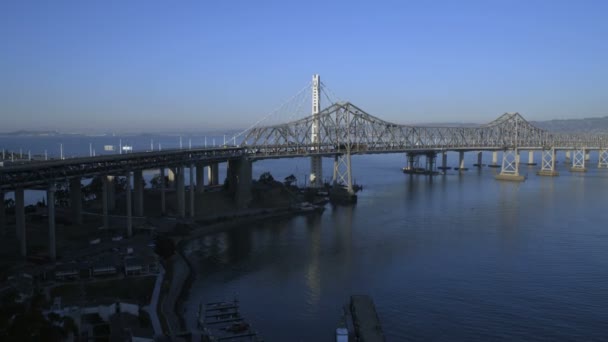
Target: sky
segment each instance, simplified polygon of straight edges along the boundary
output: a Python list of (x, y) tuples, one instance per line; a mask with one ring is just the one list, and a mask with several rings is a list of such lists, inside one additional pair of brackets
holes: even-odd
[(505, 112), (518, 112), (530, 120), (608, 116), (608, 1), (301, 1), (57, 1), (0, 0), (0, 131), (27, 130), (50, 130), (96, 132), (126, 132), (199, 131), (247, 127), (276, 108), (310, 82), (312, 74), (319, 73), (323, 82), (341, 99), (349, 101), (371, 114), (395, 123), (440, 122), (488, 122)]

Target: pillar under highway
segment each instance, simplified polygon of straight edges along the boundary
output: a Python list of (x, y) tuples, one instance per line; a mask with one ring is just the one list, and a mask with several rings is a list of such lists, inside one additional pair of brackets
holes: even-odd
[(195, 192), (194, 175), (195, 171), (194, 164), (191, 164), (189, 168), (189, 214), (192, 219), (195, 215), (195, 207), (194, 203), (195, 199)]
[(112, 211), (116, 209), (116, 198), (115, 194), (116, 192), (115, 177), (109, 175), (105, 177), (107, 179), (108, 185), (108, 211)]
[(196, 175), (196, 192), (200, 194), (204, 192), (204, 171), (205, 167), (203, 163), (199, 163), (195, 165)]
[(185, 210), (185, 200), (184, 169), (183, 165), (176, 168), (176, 175), (175, 173), (177, 184), (177, 190), (176, 192), (178, 208), (178, 216), (182, 218), (186, 217)]
[(5, 202), (4, 204), (5, 199), (5, 195), (3, 191), (0, 191), (0, 235), (4, 235), (6, 232), (6, 215)]
[(165, 170), (164, 168), (160, 168), (160, 189), (161, 209), (161, 215), (165, 216), (166, 212), (165, 189), (166, 185), (165, 178)]
[(102, 213), (103, 225), (103, 229), (108, 229), (109, 227), (109, 206), (108, 202), (109, 198), (108, 193), (109, 193), (110, 183), (107, 176), (103, 176), (102, 179)]
[(70, 200), (70, 207), (72, 215), (72, 219), (74, 223), (78, 224), (82, 224), (82, 193), (81, 186), (82, 186), (80, 177), (70, 178), (69, 184)]
[(133, 172), (134, 206), (134, 210), (135, 216), (144, 216), (144, 187), (143, 170), (136, 170)]
[(16, 235), (20, 242), (20, 251), (22, 256), (25, 257), (27, 253), (26, 233), (25, 220), (24, 192), (23, 188), (17, 188), (14, 193), (15, 201), (16, 230)]
[(459, 171), (464, 171), (466, 170), (464, 160), (464, 151), (460, 151), (459, 154), (459, 165), (458, 167)]
[(243, 158), (238, 161), (237, 166), (237, 185), (235, 197), (236, 206), (239, 208), (247, 208), (251, 201), (251, 194), (252, 172), (252, 162), (246, 159), (247, 158)]
[(208, 181), (209, 185), (218, 185), (219, 183), (219, 165), (218, 163), (214, 163), (210, 165), (209, 164), (208, 173)]
[(49, 256), (51, 261), (56, 261), (56, 244), (55, 209), (55, 184), (50, 184), (47, 190), (47, 204), (49, 231), (49, 244), (48, 248)]
[(126, 173), (126, 209), (127, 231), (127, 236), (130, 237), (132, 236), (132, 205), (131, 182), (131, 173), (130, 171)]

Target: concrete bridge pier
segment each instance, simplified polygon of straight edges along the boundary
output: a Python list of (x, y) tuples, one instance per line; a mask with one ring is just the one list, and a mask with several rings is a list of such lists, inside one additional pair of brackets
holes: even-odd
[(177, 167), (175, 177), (176, 175), (177, 191), (176, 191), (178, 210), (178, 216), (184, 219), (186, 215), (185, 206), (185, 186), (184, 181), (185, 183), (184, 167), (180, 165)]
[(108, 183), (108, 210), (113, 212), (116, 208), (116, 198), (115, 194), (116, 192), (115, 177), (109, 175), (105, 177)]
[(109, 192), (110, 184), (109, 180), (107, 176), (102, 176), (102, 213), (103, 225), (103, 229), (109, 229), (109, 202), (108, 204), (109, 198), (108, 194)]
[(245, 158), (241, 158), (237, 165), (237, 186), (235, 199), (237, 208), (247, 208), (251, 201), (251, 194), (252, 172), (252, 162)]
[(136, 216), (144, 216), (144, 187), (143, 170), (135, 170), (133, 173), (133, 178), (134, 200), (134, 209)]
[(161, 214), (163, 217), (166, 213), (166, 209), (165, 190), (166, 186), (165, 179), (165, 168), (160, 168), (160, 178), (161, 180), (160, 185), (160, 189), (161, 209)]
[(477, 163), (473, 165), (479, 168), (483, 167), (483, 156), (482, 151), (478, 151), (477, 154)]
[(339, 155), (335, 155), (334, 158), (333, 170), (332, 181), (332, 186), (336, 186), (338, 182), (339, 163)]
[(459, 151), (459, 165), (457, 169), (462, 172), (467, 170), (469, 169), (465, 168), (464, 155), (464, 151)]
[(441, 169), (443, 170), (447, 170), (447, 153), (448, 152), (444, 151), (442, 153), (442, 165)]
[(208, 181), (209, 185), (218, 185), (219, 183), (219, 165), (218, 163), (214, 163), (208, 166)]
[(3, 191), (0, 191), (0, 236), (4, 235), (6, 232), (6, 210), (4, 200), (5, 202), (5, 195)]
[(571, 160), (571, 153), (568, 149), (565, 153), (565, 159), (566, 163), (569, 163)]
[(535, 151), (531, 150), (529, 151), (528, 152), (528, 161), (527, 165), (530, 166), (534, 166), (538, 164), (534, 162), (534, 152)]
[(430, 152), (425, 155), (426, 166), (426, 170), (430, 176), (432, 176), (435, 169), (436, 161), (436, 153), (434, 152)]
[(127, 236), (130, 237), (132, 236), (132, 204), (131, 181), (131, 173), (132, 172), (128, 171), (125, 176), (126, 176), (126, 209), (127, 231)]
[(205, 165), (202, 163), (197, 163), (195, 167), (196, 171), (196, 192), (200, 194), (204, 192), (204, 175)]
[(498, 180), (519, 181), (525, 180), (525, 177), (519, 174), (519, 153), (517, 149), (508, 149), (503, 152), (503, 158), (502, 162), (501, 171), (495, 178)]
[(82, 224), (82, 192), (81, 188), (82, 186), (80, 177), (76, 177), (69, 180), (70, 204), (73, 222), (77, 224)]
[(412, 153), (407, 153), (407, 169), (414, 171), (417, 166), (417, 160), (418, 156), (416, 154)]
[(189, 214), (192, 219), (195, 215), (195, 186), (194, 182), (195, 170), (194, 164), (191, 164), (189, 168)]
[(237, 160), (229, 160), (227, 164), (227, 175), (226, 177), (228, 181), (228, 188), (229, 192), (234, 193), (236, 192), (236, 187), (238, 182), (237, 178), (238, 174), (238, 165), (239, 161)]
[(555, 169), (556, 153), (554, 148), (542, 150), (541, 170), (537, 172), (537, 175), (542, 176), (559, 176), (558, 172)]
[(25, 257), (27, 254), (25, 215), (24, 192), (23, 188), (19, 187), (14, 191), (15, 203), (16, 229), (16, 235), (20, 242), (20, 248), (21, 256)]
[(573, 151), (572, 166), (570, 169), (571, 172), (586, 172), (587, 170), (585, 166), (585, 157), (586, 153), (585, 148), (581, 148), (583, 149), (578, 149)]
[(47, 189), (47, 210), (49, 225), (49, 256), (52, 262), (56, 260), (56, 244), (55, 209), (55, 184), (51, 183)]
[(608, 149), (600, 149), (598, 152), (598, 168), (608, 168)]
[(178, 171), (174, 168), (168, 168), (167, 176), (168, 180), (168, 185), (171, 189), (172, 188), (175, 186), (176, 178), (176, 171)]
[(585, 161), (589, 161), (590, 159), (590, 152), (591, 151), (587, 150), (585, 152)]
[(501, 166), (498, 163), (498, 151), (492, 151), (492, 161), (490, 165), (487, 166), (489, 167), (491, 167), (496, 168)]

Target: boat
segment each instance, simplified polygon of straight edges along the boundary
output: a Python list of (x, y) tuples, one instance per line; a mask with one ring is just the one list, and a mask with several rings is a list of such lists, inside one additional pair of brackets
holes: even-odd
[(203, 342), (230, 341), (241, 341), (258, 342), (262, 340), (249, 324), (241, 315), (239, 307), (239, 301), (235, 298), (233, 301), (223, 302), (213, 302), (205, 304), (203, 311), (202, 304), (199, 310), (198, 325), (202, 332), (201, 338)]

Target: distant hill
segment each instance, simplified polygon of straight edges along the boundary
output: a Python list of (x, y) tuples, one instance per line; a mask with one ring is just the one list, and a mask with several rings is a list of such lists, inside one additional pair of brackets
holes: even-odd
[(608, 134), (608, 116), (604, 116), (604, 117), (576, 119), (558, 119), (546, 121), (531, 121), (530, 123), (539, 128), (554, 132), (588, 133), (603, 134)]

